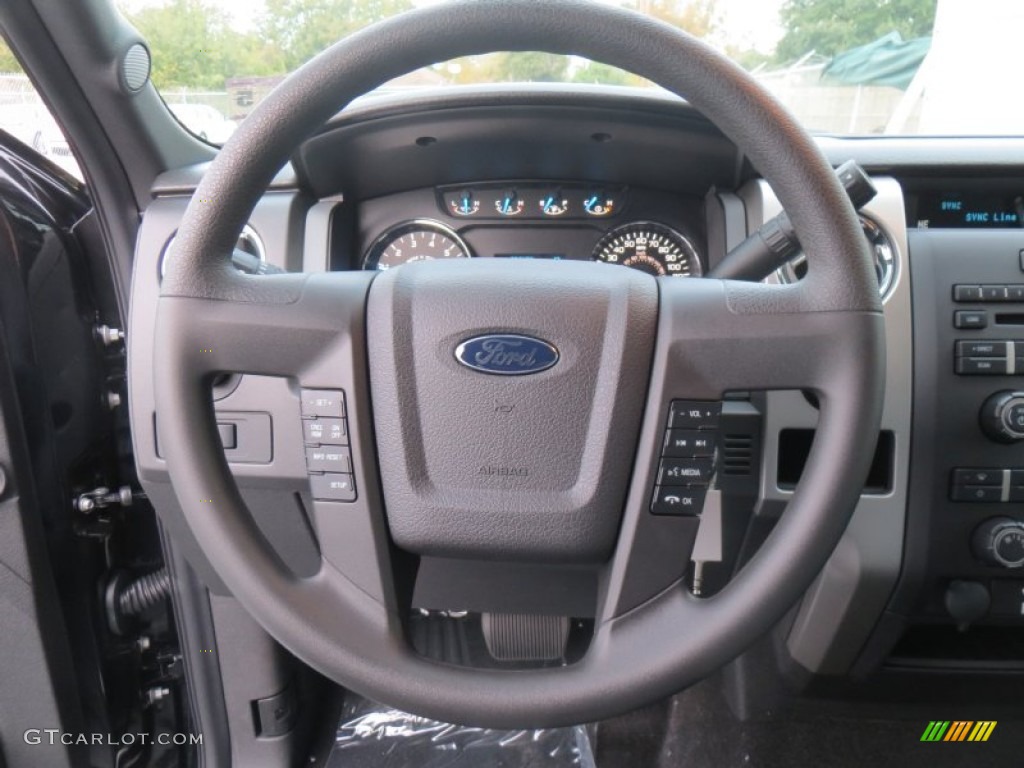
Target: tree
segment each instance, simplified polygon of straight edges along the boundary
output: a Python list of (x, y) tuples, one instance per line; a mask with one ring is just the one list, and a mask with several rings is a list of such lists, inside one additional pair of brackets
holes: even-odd
[(0, 73), (10, 74), (11, 73), (21, 73), (22, 71), (20, 64), (10, 49), (2, 38), (0, 38)]
[(897, 31), (906, 39), (930, 35), (933, 27), (937, 0), (786, 0), (780, 11), (780, 17), (785, 33), (776, 50), (776, 62), (792, 61), (811, 51), (827, 56), (832, 56), (855, 47), (869, 43), (893, 31)]
[(707, 38), (719, 26), (717, 0), (637, 0), (636, 7), (641, 12), (684, 30), (701, 39)]
[(497, 52), (488, 54), (463, 57), (433, 66), (433, 70), (451, 83), (460, 84), (471, 84), (501, 82), (565, 82), (569, 74), (569, 58), (564, 56), (540, 52)]
[(566, 79), (569, 62), (568, 58), (562, 55), (531, 51), (525, 52), (505, 52), (497, 53), (490, 57), (484, 72), (484, 81), (529, 82), (562, 82)]
[(273, 44), (254, 33), (239, 33), (233, 30), (227, 30), (224, 35), (226, 72), (226, 77), (284, 75), (288, 73), (283, 52)]
[(168, 0), (164, 5), (147, 7), (134, 14), (127, 14), (128, 18), (148, 42), (153, 55), (153, 82), (159, 88), (182, 86), (194, 88), (222, 88), (230, 67), (228, 24), (225, 15), (204, 0)]
[(587, 62), (584, 66), (578, 69), (572, 77), (572, 81), (578, 83), (614, 85), (636, 85), (639, 79), (637, 76), (615, 67), (599, 62)]
[(370, 24), (414, 7), (411, 0), (311, 0), (267, 0), (265, 13), (260, 25), (260, 34), (265, 41), (281, 52), (287, 71), (296, 68), (340, 39)]

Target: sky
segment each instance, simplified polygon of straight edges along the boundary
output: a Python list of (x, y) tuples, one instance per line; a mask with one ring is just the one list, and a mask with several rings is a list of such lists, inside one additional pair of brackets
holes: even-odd
[[(782, 31), (778, 19), (778, 12), (783, 0), (717, 0), (722, 16), (722, 37), (740, 48), (753, 47), (765, 52), (770, 52), (781, 35)], [(214, 4), (222, 8), (231, 16), (236, 28), (244, 31), (252, 28), (254, 21), (262, 11), (264, 5), (263, 0), (213, 0)], [(118, 4), (133, 11), (143, 7), (163, 4), (164, 0), (118, 0)], [(418, 5), (428, 5), (445, 0), (413, 0)], [(600, 0), (620, 5), (619, 0)]]

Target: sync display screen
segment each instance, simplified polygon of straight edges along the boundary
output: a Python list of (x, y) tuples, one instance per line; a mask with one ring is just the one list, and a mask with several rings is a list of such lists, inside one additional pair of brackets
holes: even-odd
[(917, 228), (1024, 228), (1024, 195), (1015, 194), (957, 193), (929, 193), (920, 195), (916, 220)]

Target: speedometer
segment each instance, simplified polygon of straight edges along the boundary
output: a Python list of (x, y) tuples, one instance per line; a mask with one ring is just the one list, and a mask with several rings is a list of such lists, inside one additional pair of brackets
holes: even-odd
[(438, 222), (427, 220), (413, 220), (394, 226), (381, 235), (368, 250), (363, 262), (363, 268), (369, 270), (384, 270), (410, 262), (436, 259), (463, 258), (470, 256), (470, 249), (454, 230)]
[(624, 225), (609, 232), (599, 241), (593, 253), (594, 260), (605, 263), (618, 264), (645, 271), (656, 276), (690, 277), (702, 275), (702, 268), (698, 254), (692, 243), (685, 237), (669, 227), (655, 222), (642, 221)]

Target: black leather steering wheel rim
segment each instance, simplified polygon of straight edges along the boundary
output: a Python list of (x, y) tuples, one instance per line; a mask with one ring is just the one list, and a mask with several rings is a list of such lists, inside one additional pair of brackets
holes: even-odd
[[(884, 337), (875, 277), (854, 211), (818, 148), (792, 117), (741, 70), (700, 41), (663, 24), (617, 8), (573, 0), (484, 0), (430, 6), (381, 23), (340, 42), (293, 74), (241, 125), (207, 172), (185, 214), (176, 241), (175, 259), (162, 285), (154, 354), (161, 444), (182, 510), (205, 553), (235, 596), (274, 637), (316, 670), (373, 698), (439, 719), (493, 726), (547, 726), (595, 720), (644, 704), (693, 683), (731, 659), (772, 626), (809, 586), (840, 538), (861, 490), (876, 439), (882, 403)], [(336, 303), (347, 295), (360, 308), (372, 276), (333, 281), (304, 275), (245, 277), (232, 270), (229, 256), (235, 239), (263, 191), (297, 144), (352, 98), (406, 72), (442, 59), (496, 50), (534, 50), (579, 55), (630, 70), (684, 96), (739, 146), (774, 187), (796, 228), (811, 266), (807, 279), (793, 286), (773, 287), (713, 280), (660, 283), (661, 327), (687, 339), (664, 349), (665, 362), (690, 373), (692, 394), (712, 397), (743, 378), (729, 376), (729, 351), (773, 349), (794, 362), (763, 372), (764, 388), (801, 387), (818, 392), (822, 418), (805, 474), (785, 515), (761, 550), (720, 595), (700, 602), (676, 587), (624, 615), (604, 614), (585, 659), (564, 668), (526, 671), (478, 670), (437, 665), (413, 654), (389, 614), (397, 608), (343, 577), (328, 561), (317, 575), (304, 580), (287, 573), (250, 521), (217, 442), (208, 383), (222, 369), (313, 378), (324, 374), (316, 350), (334, 337), (329, 318), (347, 313)], [(365, 354), (354, 341), (364, 331), (361, 316), (344, 318), (352, 335), (338, 343), (365, 371)], [(276, 335), (272, 341), (247, 339), (244, 324), (256, 320)], [(702, 308), (717, 319), (704, 330), (693, 328)], [(815, 368), (803, 382), (797, 370), (808, 355)], [(630, 545), (627, 524), (618, 548)]]

